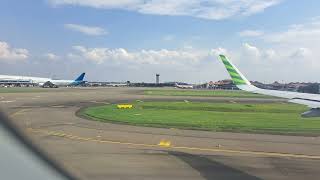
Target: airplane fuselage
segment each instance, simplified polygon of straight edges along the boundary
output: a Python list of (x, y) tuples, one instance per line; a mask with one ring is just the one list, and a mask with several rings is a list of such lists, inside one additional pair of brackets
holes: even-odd
[(178, 85), (178, 84), (174, 87), (178, 88), (185, 89), (193, 89), (193, 85)]

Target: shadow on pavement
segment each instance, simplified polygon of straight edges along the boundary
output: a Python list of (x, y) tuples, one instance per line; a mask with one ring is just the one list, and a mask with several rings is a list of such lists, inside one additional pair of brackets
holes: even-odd
[(183, 161), (189, 165), (200, 173), (202, 177), (208, 180), (216, 179), (221, 180), (239, 179), (248, 180), (260, 180), (260, 178), (251, 175), (244, 172), (225, 165), (218, 162), (212, 160), (203, 156), (196, 155), (180, 152), (168, 152), (168, 154), (174, 156), (179, 159)]

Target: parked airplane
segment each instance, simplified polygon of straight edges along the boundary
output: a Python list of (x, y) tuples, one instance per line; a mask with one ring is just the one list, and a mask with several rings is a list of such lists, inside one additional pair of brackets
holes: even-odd
[(320, 95), (316, 94), (301, 93), (295, 92), (282, 91), (274, 90), (270, 90), (258, 88), (250, 83), (246, 78), (232, 63), (225, 55), (219, 55), (220, 60), (222, 61), (231, 77), (233, 82), (239, 89), (250, 92), (260, 94), (267, 95), (284, 98), (288, 99), (289, 102), (306, 105), (311, 108), (310, 110), (301, 114), (302, 117), (320, 117)]
[(126, 83), (108, 83), (110, 84), (106, 84), (106, 86), (115, 87), (124, 87), (129, 85)]
[(193, 89), (193, 85), (185, 84), (181, 84), (175, 83), (175, 87), (177, 88), (186, 89)]
[(0, 75), (0, 83), (4, 83), (8, 84), (13, 83), (32, 83), (37, 84), (40, 86), (44, 87), (48, 85), (61, 86), (65, 86), (78, 85), (83, 83), (85, 81), (83, 81), (85, 74), (86, 73), (82, 73), (79, 77), (74, 80), (56, 80), (48, 78), (35, 77), (23, 76), (18, 76), (4, 75)]

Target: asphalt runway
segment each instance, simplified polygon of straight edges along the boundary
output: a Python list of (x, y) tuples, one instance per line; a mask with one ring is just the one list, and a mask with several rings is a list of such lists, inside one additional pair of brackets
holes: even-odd
[(76, 113), (79, 109), (88, 106), (136, 100), (169, 100), (212, 101), (226, 102), (230, 101), (257, 102), (265, 102), (282, 101), (275, 99), (268, 100), (256, 99), (185, 97), (172, 97), (146, 96), (141, 93), (142, 89), (138, 88), (61, 88), (47, 90), (43, 92), (29, 93), (0, 93), (0, 107), (32, 140), (67, 169), (81, 179), (121, 179), (125, 180), (158, 179), (242, 179), (246, 180), (271, 179), (320, 179), (320, 137), (283, 136), (279, 135), (232, 133), (173, 129), (138, 127), (134, 126), (96, 122), (77, 117)]

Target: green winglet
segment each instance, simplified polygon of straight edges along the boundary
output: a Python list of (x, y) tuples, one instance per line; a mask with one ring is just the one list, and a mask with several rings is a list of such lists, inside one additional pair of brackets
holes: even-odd
[(221, 61), (222, 61), (226, 68), (228, 72), (231, 77), (234, 84), (237, 85), (246, 85), (248, 81), (243, 77), (242, 76), (240, 72), (238, 72), (237, 68), (232, 65), (232, 64), (225, 55), (219, 55)]

